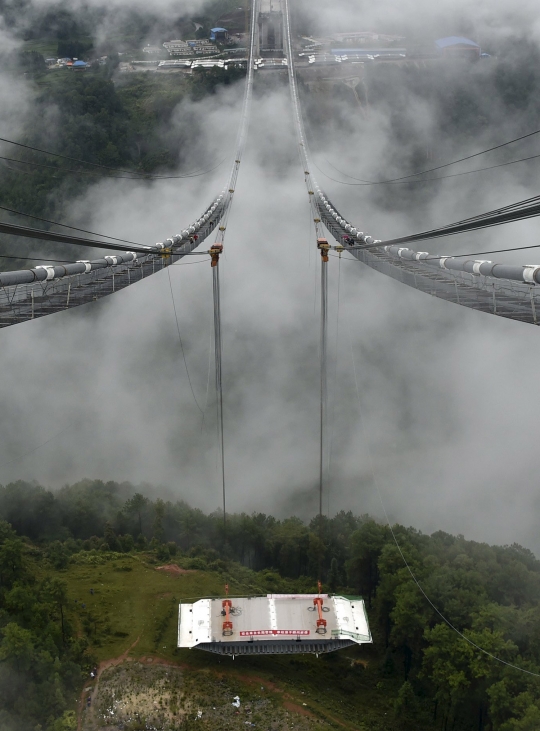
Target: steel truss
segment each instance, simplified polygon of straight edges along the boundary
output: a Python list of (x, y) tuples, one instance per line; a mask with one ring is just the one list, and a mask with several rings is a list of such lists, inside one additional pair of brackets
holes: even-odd
[[(536, 276), (540, 275), (540, 266), (517, 266), (495, 265), (491, 262), (463, 258), (439, 257), (397, 246), (382, 246), (381, 242), (361, 243), (371, 238), (358, 231), (340, 215), (317, 186), (316, 195), (319, 214), (325, 226), (337, 242), (349, 251), (351, 255), (371, 268), (423, 292), (459, 305), (491, 314), (536, 325), (540, 324), (540, 289), (536, 282)], [(500, 266), (500, 273), (517, 277), (513, 279), (483, 272), (496, 272)], [(355, 241), (353, 248), (346, 243), (349, 239)], [(327, 206), (338, 216), (328, 211)]]
[(72, 264), (43, 266), (18, 271), (0, 272), (0, 328), (5, 327), (98, 300), (123, 289), (145, 278), (178, 261), (198, 247), (218, 226), (228, 207), (228, 199), (223, 191), (201, 217), (185, 230), (173, 237), (148, 248), (149, 253), (140, 255), (134, 252), (128, 252), (91, 261), (80, 261)]

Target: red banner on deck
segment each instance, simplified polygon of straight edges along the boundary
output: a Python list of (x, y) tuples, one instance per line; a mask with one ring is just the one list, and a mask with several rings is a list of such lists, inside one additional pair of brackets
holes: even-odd
[(310, 634), (310, 630), (259, 630), (255, 631), (240, 631), (239, 636), (263, 636), (274, 635), (305, 636)]

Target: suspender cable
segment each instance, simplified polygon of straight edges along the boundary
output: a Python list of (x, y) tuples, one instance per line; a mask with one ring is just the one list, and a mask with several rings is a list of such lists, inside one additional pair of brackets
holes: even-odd
[(327, 333), (328, 311), (328, 260), (327, 251), (321, 248), (321, 312), (320, 335), (320, 464), (319, 487), (319, 528), (321, 545), (323, 541), (323, 501), (324, 487), (326, 438), (327, 404)]
[(327, 331), (328, 309), (328, 256), (329, 246), (327, 240), (323, 236), (322, 224), (317, 204), (313, 179), (310, 170), (310, 163), (306, 138), (298, 100), (298, 92), (294, 67), (294, 60), (291, 41), (290, 18), (288, 0), (284, 0), (283, 25), (285, 50), (288, 60), (289, 81), (297, 138), (299, 157), (303, 166), (309, 202), (315, 227), (316, 242), (321, 255), (321, 314), (320, 337), (320, 384), (319, 487), (319, 536), (320, 540), (319, 579), (321, 579), (322, 564), (323, 530), (323, 502), (326, 462), (325, 456), (326, 444), (327, 398)]
[(223, 514), (224, 527), (226, 527), (226, 492), (225, 469), (224, 436), (223, 405), (222, 370), (222, 349), (221, 326), (220, 295), (219, 268), (219, 254), (212, 261), (213, 285), (214, 325), (215, 374), (215, 380), (217, 411), (217, 420), (218, 442), (220, 455), (222, 486)]
[(236, 186), (244, 150), (246, 144), (250, 118), (255, 66), (254, 61), (256, 38), (256, 34), (258, 27), (259, 0), (252, 0), (250, 44), (248, 58), (246, 86), (243, 104), (242, 115), (236, 146), (236, 155), (227, 186), (224, 192), (225, 200), (225, 212), (216, 239), (216, 243), (223, 243), (230, 210)]
[(252, 0), (251, 29), (246, 86), (243, 104), (241, 123), (237, 140), (235, 161), (229, 179), (228, 188), (223, 191), (224, 201), (224, 211), (217, 234), (214, 246), (210, 250), (212, 262), (213, 282), (215, 360), (215, 380), (217, 411), (217, 422), (218, 442), (220, 455), (224, 530), (226, 531), (227, 520), (226, 511), (226, 486), (224, 440), (223, 390), (222, 383), (222, 349), (219, 262), (223, 249), (228, 219), (232, 203), (248, 132), (252, 97), (254, 74), (254, 55), (256, 34), (258, 27), (257, 20), (258, 16), (259, 0)]

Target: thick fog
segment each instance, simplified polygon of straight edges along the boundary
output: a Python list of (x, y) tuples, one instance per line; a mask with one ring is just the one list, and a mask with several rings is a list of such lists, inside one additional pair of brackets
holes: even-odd
[[(410, 289), (346, 257), (330, 259), (330, 402), (328, 430), (333, 439), (325, 505), (331, 515), (341, 509), (383, 517), (374, 482), (379, 484), (390, 518), (426, 531), (445, 530), (488, 542), (523, 544), (540, 552), (537, 530), (538, 484), (536, 463), (539, 335), (535, 327), (464, 309)], [(101, 302), (0, 331), (0, 482), (31, 479), (53, 488), (85, 477), (151, 483), (160, 492), (210, 510), (220, 506), (220, 495), (212, 354), (212, 291), (210, 263), (190, 258)], [(248, 144), (236, 191), (221, 262), (227, 491), (229, 509), (312, 516), (317, 507), (319, 382), (318, 359), (320, 265), (302, 172), (298, 159), (287, 82), (270, 85), (257, 80)], [(537, 193), (529, 179), (513, 168), (445, 181), (427, 194), (338, 185), (322, 174), (353, 182), (332, 170), (330, 163), (358, 178), (373, 180), (399, 175), (406, 151), (393, 138), (388, 111), (381, 105), (366, 116), (342, 104), (315, 133), (318, 181), (349, 221), (381, 239), (462, 218)], [(229, 156), (219, 170), (198, 179), (144, 183), (111, 180), (94, 185), (65, 213), (71, 223), (143, 243), (153, 243), (179, 231), (202, 211), (226, 182), (243, 95), (243, 83), (196, 104), (184, 101), (176, 111), (176, 124), (195, 123), (200, 131), (192, 162), (205, 148), (216, 161)], [(309, 5), (318, 18), (329, 18), (335, 28), (397, 32), (404, 16), (422, 21), (425, 14), (422, 2), (378, 4), (377, 14), (364, 16), (365, 7), (343, 0), (331, 9)], [(525, 222), (422, 246), (439, 253), (473, 252), (537, 243), (538, 222)], [(513, 8), (515, 25), (510, 27), (506, 4), (473, 7), (452, 3), (452, 13), (495, 33), (520, 34), (519, 18), (529, 17), (528, 30), (533, 36), (538, 14), (531, 2)], [(3, 76), (0, 135), (16, 136), (13, 120), (30, 113), (32, 92)], [(514, 135), (514, 122), (487, 128), (481, 138), (441, 142), (437, 159), (457, 157)], [(429, 101), (411, 96), (406, 111), (410, 124), (428, 138), (436, 125)], [(487, 257), (527, 264), (540, 258), (535, 250)], [(169, 276), (179, 317), (179, 326), (197, 405), (188, 382), (172, 306)], [(451, 9), (443, 4), (425, 25), (441, 26)], [(493, 113), (500, 100), (484, 98)], [(447, 35), (460, 31), (458, 20)]]

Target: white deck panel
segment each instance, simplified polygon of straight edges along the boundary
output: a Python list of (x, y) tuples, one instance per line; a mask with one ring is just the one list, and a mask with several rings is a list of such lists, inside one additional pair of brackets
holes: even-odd
[(229, 618), (233, 625), (232, 634), (223, 635), (223, 598), (206, 599), (190, 604), (181, 605), (179, 615), (178, 646), (191, 648), (203, 643), (244, 643), (305, 640), (310, 641), (344, 639), (360, 644), (372, 641), (362, 598), (352, 599), (322, 595), (324, 611), (322, 616), (327, 622), (325, 633), (317, 632), (318, 611), (312, 600), (318, 595), (269, 595), (265, 597), (253, 597), (231, 598), (232, 606)]
[(330, 634), (331, 630), (338, 628), (336, 617), (332, 600), (323, 597), (323, 608), (330, 611), (323, 611), (323, 617), (327, 623), (327, 632), (321, 634), (317, 633), (317, 622), (319, 615), (316, 607), (313, 602), (313, 597), (301, 595), (289, 598), (275, 598), (277, 621), (278, 627), (293, 630), (299, 630), (302, 636), (313, 638)]
[(192, 634), (193, 624), (193, 613), (192, 615), (193, 604), (179, 604), (179, 611), (178, 642), (178, 647), (192, 647), (194, 644), (194, 638)]
[(335, 596), (332, 600), (334, 604), (337, 623), (339, 630), (338, 636), (344, 638), (349, 637), (359, 642), (371, 642), (371, 637), (364, 602), (361, 600), (347, 599), (343, 597)]
[(222, 638), (222, 626), (225, 618), (222, 614), (222, 599), (212, 600), (212, 634), (216, 641), (223, 639), (230, 641), (246, 641), (251, 638), (244, 633), (253, 633), (271, 629), (271, 623), (269, 603), (267, 597), (254, 597), (252, 598), (238, 598), (232, 599), (232, 611), (229, 617), (233, 624), (233, 634), (226, 638)]
[(211, 615), (210, 608), (211, 600), (204, 599), (192, 604), (188, 604), (180, 605), (179, 618), (179, 647), (192, 647), (198, 644), (212, 641), (211, 626)]

